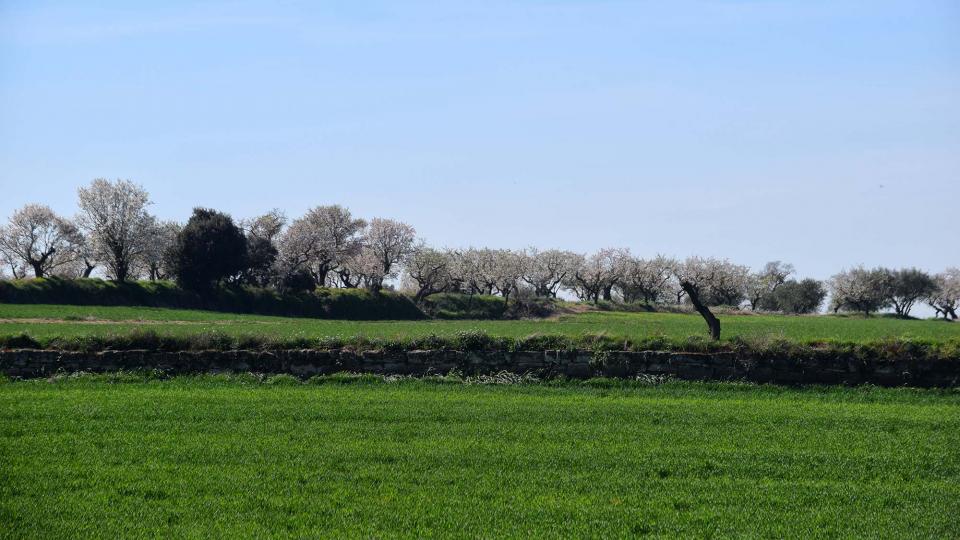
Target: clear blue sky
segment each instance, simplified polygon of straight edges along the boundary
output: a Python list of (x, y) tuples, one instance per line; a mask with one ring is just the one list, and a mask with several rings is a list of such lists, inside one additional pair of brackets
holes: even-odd
[(243, 218), (278, 206), (294, 217), (313, 205), (341, 203), (363, 217), (382, 216), (406, 220), (436, 246), (561, 247), (582, 251), (608, 246), (629, 246), (636, 254), (717, 255), (755, 266), (773, 258), (793, 262), (802, 275), (824, 278), (850, 264), (916, 265), (935, 271), (960, 263), (960, 3), (953, 1), (755, 1), (269, 2), (0, 2), (0, 217), (28, 202), (45, 202), (64, 214), (74, 213), (76, 188), (97, 176), (131, 178), (150, 190), (159, 216), (184, 220), (194, 205), (212, 206)]

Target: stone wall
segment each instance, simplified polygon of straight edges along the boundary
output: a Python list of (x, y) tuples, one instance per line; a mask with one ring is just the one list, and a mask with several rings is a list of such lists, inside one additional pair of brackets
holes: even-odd
[(454, 369), (466, 374), (486, 374), (504, 371), (545, 377), (561, 375), (572, 378), (607, 377), (635, 377), (642, 374), (665, 375), (688, 380), (743, 380), (784, 384), (874, 384), (888, 386), (951, 387), (960, 385), (960, 361), (916, 360), (912, 359), (867, 361), (827, 357), (813, 359), (751, 358), (729, 353), (696, 354), (649, 351), (644, 352), (538, 351), (505, 352), (419, 351), (394, 352), (377, 351), (355, 352), (347, 350), (208, 351), (161, 352), (144, 350), (85, 352), (30, 350), (2, 350), (0, 354), (0, 372), (10, 377), (43, 377), (58, 373), (154, 369), (173, 374), (232, 371), (237, 372), (288, 373), (303, 377), (347, 371), (369, 373), (414, 375), (445, 374)]

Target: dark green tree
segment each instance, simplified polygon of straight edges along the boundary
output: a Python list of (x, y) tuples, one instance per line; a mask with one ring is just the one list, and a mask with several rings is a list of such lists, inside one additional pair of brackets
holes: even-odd
[(259, 287), (266, 287), (275, 281), (274, 263), (278, 254), (278, 250), (270, 240), (262, 237), (248, 235), (246, 239), (247, 245), (247, 260), (241, 278), (241, 282)]
[(198, 291), (205, 291), (242, 272), (248, 262), (247, 241), (241, 229), (235, 225), (230, 216), (212, 209), (195, 208), (192, 216), (177, 236), (173, 256), (177, 281), (183, 288)]
[(820, 281), (808, 278), (801, 281), (788, 280), (779, 285), (775, 290), (762, 298), (760, 305), (762, 309), (792, 314), (800, 314), (813, 313), (819, 310), (827, 294), (826, 288)]
[(889, 299), (899, 317), (908, 317), (913, 306), (916, 302), (928, 297), (936, 292), (938, 288), (932, 276), (921, 270), (914, 268), (904, 268), (899, 270), (891, 271), (893, 282), (889, 292)]

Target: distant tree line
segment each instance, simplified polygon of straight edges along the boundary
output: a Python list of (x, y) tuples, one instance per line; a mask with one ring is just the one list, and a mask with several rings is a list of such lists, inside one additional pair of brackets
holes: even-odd
[(960, 298), (960, 270), (953, 268), (934, 276), (917, 269), (854, 268), (840, 272), (827, 282), (794, 278), (794, 267), (775, 260), (756, 271), (723, 259), (694, 257), (681, 261), (662, 256), (639, 258), (626, 249), (603, 249), (588, 255), (561, 250), (532, 248), (520, 251), (487, 248), (439, 249), (425, 245), (412, 226), (387, 218), (359, 219), (339, 205), (317, 206), (291, 222), (278, 210), (236, 223), (231, 216), (213, 209), (196, 208), (186, 224), (163, 221), (149, 213), (150, 197), (142, 187), (127, 180), (98, 179), (78, 190), (78, 212), (74, 219), (56, 215), (48, 206), (30, 203), (14, 213), (0, 230), (0, 263), (13, 278), (56, 276), (74, 278), (99, 274), (114, 280), (175, 280), (181, 287), (199, 292), (223, 285), (245, 285), (275, 289), (284, 293), (310, 291), (319, 286), (351, 288), (363, 287), (375, 292), (397, 285), (419, 302), (433, 293), (448, 292), (502, 296), (506, 301), (556, 297), (562, 289), (587, 302), (616, 301), (651, 304), (690, 304), (705, 317), (712, 334), (719, 337), (719, 323), (708, 308), (721, 305), (797, 314), (817, 312), (830, 292), (830, 310), (869, 313), (889, 308), (905, 318), (918, 302), (926, 302), (943, 318), (956, 319)]

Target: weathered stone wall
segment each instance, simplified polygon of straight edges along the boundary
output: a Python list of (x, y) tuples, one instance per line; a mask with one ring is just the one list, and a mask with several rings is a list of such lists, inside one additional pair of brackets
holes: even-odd
[(689, 380), (742, 380), (788, 384), (874, 384), (886, 386), (950, 387), (960, 385), (960, 362), (910, 359), (865, 361), (828, 357), (813, 359), (767, 358), (747, 358), (731, 353), (696, 354), (649, 351), (641, 352), (539, 351), (505, 352), (420, 351), (394, 352), (375, 351), (355, 352), (347, 350), (211, 351), (160, 352), (140, 350), (91, 352), (27, 350), (0, 350), (0, 372), (11, 377), (41, 377), (64, 372), (105, 372), (122, 370), (155, 369), (174, 374), (229, 371), (238, 372), (289, 373), (302, 377), (346, 371), (406, 375), (445, 374), (453, 370), (469, 374), (494, 373), (504, 371), (548, 377), (559, 375), (574, 378), (605, 377), (634, 377), (641, 374), (666, 375)]

